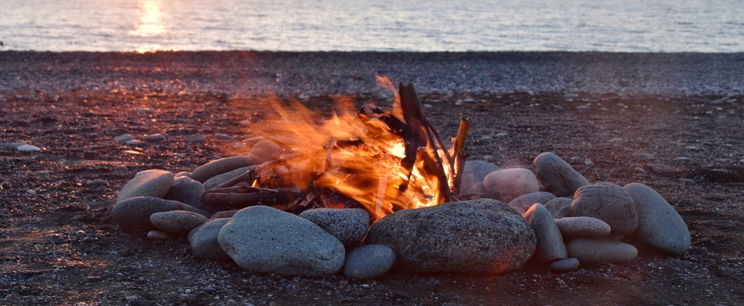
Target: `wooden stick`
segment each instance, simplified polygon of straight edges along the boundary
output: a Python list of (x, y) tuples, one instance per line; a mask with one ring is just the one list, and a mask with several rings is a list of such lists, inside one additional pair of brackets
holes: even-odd
[(462, 155), (462, 151), (465, 145), (466, 139), (467, 139), (470, 125), (470, 117), (463, 115), (461, 118), (459, 127), (458, 132), (453, 145), (453, 150), (452, 154), (454, 158), (455, 168), (456, 169), (453, 190), (455, 194), (460, 194), (460, 185), (462, 177), (462, 173), (464, 166), (464, 156)]
[(204, 204), (216, 207), (226, 207), (239, 208), (256, 205), (263, 205), (286, 204), (301, 196), (303, 192), (297, 192), (295, 188), (279, 188), (275, 190), (270, 190), (266, 189), (244, 192), (233, 192), (234, 187), (221, 193), (221, 190), (211, 190), (203, 194), (202, 201)]

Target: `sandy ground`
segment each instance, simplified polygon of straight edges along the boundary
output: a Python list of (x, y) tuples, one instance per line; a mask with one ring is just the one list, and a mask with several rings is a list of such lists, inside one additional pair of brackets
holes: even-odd
[[(481, 61), (487, 66), (537, 67), (552, 57), (580, 58), (571, 54), (476, 54), (471, 57), (461, 54), (276, 54), (224, 53), (170, 53), (153, 55), (68, 53), (0, 53), (0, 143), (23, 142), (42, 147), (40, 153), (0, 149), (0, 263), (0, 304), (62, 303), (117, 304), (237, 304), (332, 304), (744, 304), (744, 252), (744, 205), (744, 97), (739, 95), (742, 55), (592, 55), (604, 69), (619, 65), (611, 59), (638, 58), (672, 74), (696, 66), (701, 77), (668, 81), (669, 86), (719, 89), (686, 94), (643, 91), (636, 79), (660, 79), (640, 73), (627, 83), (633, 94), (604, 90), (575, 92), (559, 90), (508, 89), (514, 82), (493, 77), (491, 84), (506, 84), (503, 91), (477, 89), (465, 74), (452, 88), (435, 82), (440, 68), (420, 67), (426, 62), (441, 68)], [(462, 275), (411, 275), (392, 272), (378, 280), (356, 281), (337, 276), (314, 278), (250, 275), (233, 265), (199, 260), (190, 255), (185, 239), (158, 243), (120, 232), (107, 217), (117, 190), (137, 171), (152, 168), (186, 171), (229, 152), (250, 134), (238, 122), (262, 116), (264, 90), (227, 88), (250, 79), (259, 86), (281, 73), (282, 95), (301, 97), (309, 107), (327, 114), (332, 104), (331, 93), (358, 89), (348, 84), (364, 83), (355, 95), (360, 104), (385, 95), (373, 88), (373, 74), (386, 72), (389, 63), (363, 73), (370, 56), (384, 62), (387, 57), (406, 58), (408, 67), (431, 73), (401, 80), (415, 82), (422, 90), (426, 114), (442, 135), (454, 136), (459, 113), (469, 114), (474, 122), (467, 150), (470, 158), (491, 160), (501, 166), (527, 166), (540, 151), (555, 151), (592, 181), (640, 182), (656, 188), (678, 210), (691, 228), (693, 249), (676, 258), (641, 248), (641, 257), (630, 264), (588, 266), (573, 272), (558, 274), (532, 267), (498, 277)], [(273, 71), (274, 76), (226, 81), (237, 68), (233, 64), (244, 55), (263, 56), (257, 71)], [(136, 148), (118, 144), (112, 138), (126, 132), (138, 137), (162, 132), (166, 139)], [(290, 79), (341, 80), (304, 90), (301, 85), (287, 86), (285, 78), (300, 70)], [(326, 64), (316, 76), (309, 76), (304, 63)], [(689, 57), (708, 61), (675, 65), (677, 59)], [(238, 141), (221, 141), (215, 133), (233, 135)], [(207, 136), (204, 142), (187, 141), (194, 133)], [(604, 73), (621, 77), (629, 68)], [(541, 76), (539, 70), (513, 76)], [(717, 78), (712, 69), (722, 68)], [(166, 87), (174, 82), (185, 86)], [(488, 78), (486, 73), (472, 78)]]

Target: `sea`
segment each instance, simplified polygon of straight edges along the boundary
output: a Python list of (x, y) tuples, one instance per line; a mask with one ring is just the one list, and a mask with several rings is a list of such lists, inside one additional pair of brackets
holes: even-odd
[(646, 1), (578, 0), (438, 0), (422, 1), (400, 0), (92, 0), (0, 0), (0, 50), (79, 51), (225, 50), (314, 51), (602, 51), (627, 52), (744, 52), (744, 0), (650, 0)]

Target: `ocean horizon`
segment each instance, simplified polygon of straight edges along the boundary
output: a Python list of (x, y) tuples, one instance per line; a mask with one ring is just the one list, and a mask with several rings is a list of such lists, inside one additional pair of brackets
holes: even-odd
[(407, 0), (383, 0), (371, 2), (331, 0), (309, 2), (296, 0), (269, 1), (189, 0), (119, 0), (103, 1), (5, 0), (0, 5), (0, 50), (67, 51), (131, 51), (142, 52), (166, 50), (178, 51), (223, 50), (293, 51), (412, 51), (416, 52), (511, 51), (682, 52), (744, 52), (744, 2), (729, 0), (679, 2), (664, 0), (647, 3), (639, 1), (611, 1), (606, 3), (584, 0), (551, 1), (547, 0), (521, 1), (514, 0), (496, 1), (431, 1), (425, 4)]

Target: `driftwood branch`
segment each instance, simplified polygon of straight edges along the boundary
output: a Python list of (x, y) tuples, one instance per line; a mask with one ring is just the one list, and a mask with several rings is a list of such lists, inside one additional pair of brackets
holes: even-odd
[(272, 189), (265, 188), (245, 187), (229, 187), (227, 188), (216, 188), (205, 192), (202, 197), (202, 202), (207, 205), (218, 207), (241, 208), (256, 205), (266, 205), (287, 204), (302, 196), (304, 194), (293, 187)]
[(457, 135), (454, 141), (452, 155), (454, 160), (455, 174), (456, 174), (454, 182), (453, 190), (456, 195), (460, 193), (460, 186), (462, 178), (462, 174), (464, 167), (465, 159), (462, 153), (468, 135), (470, 124), (470, 117), (462, 115), (459, 126)]

